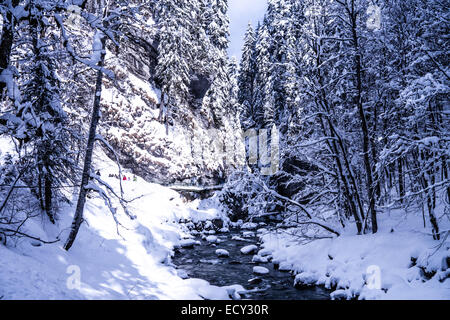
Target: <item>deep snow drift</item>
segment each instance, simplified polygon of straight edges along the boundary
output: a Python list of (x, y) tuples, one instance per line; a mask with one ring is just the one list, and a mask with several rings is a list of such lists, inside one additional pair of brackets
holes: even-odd
[[(132, 181), (122, 181), (126, 199), (138, 198), (130, 204), (130, 211), (138, 217), (131, 221), (121, 210), (117, 210), (117, 219), (121, 225), (117, 226), (110, 212), (102, 200), (94, 195), (87, 202), (84, 215), (85, 220), (73, 247), (67, 252), (61, 247), (67, 237), (75, 208), (69, 205), (61, 210), (56, 226), (40, 219), (27, 221), (22, 231), (45, 240), (53, 240), (58, 237), (62, 240), (54, 244), (42, 244), (26, 238), (19, 239), (14, 245), (10, 242), (7, 247), (0, 245), (0, 299), (202, 299), (229, 299), (230, 288), (219, 288), (199, 279), (181, 279), (178, 275), (181, 271), (174, 268), (170, 261), (172, 249), (181, 239), (191, 237), (181, 229), (178, 220), (182, 218), (196, 220), (216, 217), (220, 213), (216, 210), (198, 210), (183, 203), (178, 193), (164, 187), (146, 182), (139, 178), (135, 182), (131, 173), (124, 172)], [(108, 175), (117, 173), (117, 166), (104, 155), (102, 151), (97, 151), (95, 168), (100, 170), (102, 178), (112, 186), (119, 187), (119, 180)], [(72, 200), (76, 203), (76, 194)]]

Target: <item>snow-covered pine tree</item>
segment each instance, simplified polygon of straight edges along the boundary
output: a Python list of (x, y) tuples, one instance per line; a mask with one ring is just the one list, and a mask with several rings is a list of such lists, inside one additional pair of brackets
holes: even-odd
[(234, 56), (230, 58), (227, 69), (227, 80), (228, 88), (227, 92), (228, 92), (227, 96), (228, 98), (227, 111), (239, 117), (239, 115), (242, 111), (239, 105), (238, 100), (238, 80), (239, 68), (238, 63), (236, 58)]
[(274, 123), (275, 101), (273, 86), (274, 75), (272, 72), (273, 65), (272, 63), (270, 50), (271, 46), (271, 37), (269, 31), (268, 21), (266, 18), (258, 31), (255, 47), (255, 68), (257, 72), (255, 77), (253, 90), (254, 92), (254, 111), (253, 113), (257, 128), (269, 127)]
[[(291, 5), (289, 0), (278, 0), (276, 1), (269, 1), (267, 22), (270, 36), (270, 47), (269, 49), (272, 68), (271, 73), (272, 81), (274, 118), (284, 113), (283, 110), (286, 105), (286, 95), (283, 78), (287, 67), (286, 60), (287, 51), (286, 43), (289, 36), (289, 30), (291, 22), (290, 13)], [(276, 124), (280, 125), (279, 120)]]
[(66, 114), (63, 110), (61, 100), (60, 82), (57, 74), (58, 60), (60, 53), (57, 48), (59, 39), (54, 32), (53, 18), (50, 3), (46, 1), (29, 1), (27, 18), (22, 27), (21, 35), (25, 41), (21, 42), (21, 48), (26, 54), (20, 69), (22, 75), (20, 88), (21, 94), (21, 102), (15, 104), (16, 107), (8, 119), (16, 119), (9, 122), (10, 135), (19, 142), (19, 149), (22, 161), (17, 165), (26, 164), (26, 167), (18, 169), (23, 173), (22, 180), (26, 182), (39, 201), (41, 209), (46, 213), (51, 222), (55, 224), (55, 214), (58, 203), (66, 199), (61, 191), (63, 185), (75, 180), (76, 165), (73, 160), (73, 153), (68, 143), (71, 132), (68, 126)]
[(189, 88), (191, 69), (193, 41), (191, 31), (196, 22), (193, 19), (196, 1), (191, 2), (186, 0), (179, 1), (171, 0), (162, 0), (157, 3), (155, 9), (156, 19), (159, 26), (158, 64), (156, 70), (156, 76), (161, 86), (161, 92), (160, 121), (165, 123), (167, 130), (172, 117), (176, 117), (180, 108), (187, 105), (190, 97)]
[(227, 14), (228, 8), (228, 0), (211, 0), (210, 10), (211, 10), (209, 17), (211, 21), (207, 27), (207, 33), (210, 38), (211, 44), (215, 47), (220, 51), (226, 51), (228, 47), (229, 41), (229, 19)]
[(295, 131), (298, 124), (301, 120), (299, 118), (301, 110), (298, 98), (299, 94), (299, 86), (301, 71), (301, 66), (299, 63), (301, 52), (298, 47), (298, 42), (299, 34), (296, 30), (299, 22), (295, 20), (302, 14), (297, 11), (302, 12), (302, 8), (291, 1), (285, 0), (280, 3), (280, 12), (276, 20), (276, 30), (280, 30), (280, 34), (274, 45), (274, 51), (272, 56), (273, 62), (276, 66), (276, 71), (277, 75), (274, 81), (275, 85), (276, 103), (276, 123), (279, 128), (281, 133), (287, 138), (282, 141), (291, 141), (293, 140), (286, 136)]
[(193, 41), (191, 49), (192, 51), (191, 72), (200, 75), (207, 77), (213, 73), (214, 73), (214, 66), (210, 63), (211, 51), (211, 42), (208, 34), (208, 28), (211, 21), (211, 7), (210, 0), (198, 0), (191, 2), (192, 9), (192, 14), (195, 15), (194, 21), (191, 32)]
[(227, 0), (213, 0), (209, 7), (208, 22), (206, 28), (206, 33), (209, 38), (210, 45), (208, 54), (212, 69), (210, 76), (212, 80), (211, 89), (207, 92), (204, 106), (202, 108), (210, 110), (214, 123), (218, 125), (223, 125), (223, 117), (227, 110), (228, 79), (227, 75), (228, 61), (227, 51), (229, 40), (229, 20), (227, 14), (228, 7)]
[(247, 129), (253, 126), (253, 121), (254, 91), (253, 87), (255, 78), (255, 46), (256, 36), (251, 23), (249, 23), (244, 37), (244, 43), (242, 51), (242, 55), (240, 63), (238, 79), (238, 101), (242, 108), (241, 117), (241, 122), (244, 129)]

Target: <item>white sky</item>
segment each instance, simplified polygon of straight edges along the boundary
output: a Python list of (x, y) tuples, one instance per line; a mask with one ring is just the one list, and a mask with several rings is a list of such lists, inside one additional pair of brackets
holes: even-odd
[(243, 38), (249, 21), (251, 21), (253, 26), (256, 26), (258, 21), (262, 19), (266, 10), (267, 4), (266, 0), (229, 0), (228, 7), (229, 5), (228, 13), (230, 20), (230, 44), (228, 52), (230, 56), (235, 56), (239, 61), (241, 56), (241, 51), (243, 43)]

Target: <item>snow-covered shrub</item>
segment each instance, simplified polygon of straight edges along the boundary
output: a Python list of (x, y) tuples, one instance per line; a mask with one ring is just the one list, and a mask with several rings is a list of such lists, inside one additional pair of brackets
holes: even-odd
[(272, 213), (277, 211), (280, 206), (280, 202), (264, 189), (265, 183), (260, 176), (247, 172), (239, 171), (232, 174), (222, 190), (219, 194), (219, 199), (230, 211), (230, 219), (235, 222), (239, 219), (251, 219), (260, 216), (265, 213)]
[(12, 239), (16, 239), (19, 237), (24, 236), (21, 229), (25, 222), (32, 217), (40, 214), (38, 202), (35, 197), (32, 197), (28, 188), (23, 188), (23, 183), (16, 177), (20, 176), (17, 168), (19, 167), (9, 153), (4, 158), (3, 164), (0, 161), (0, 243), (5, 245)]
[(13, 162), (13, 157), (8, 152), (4, 157), (4, 162), (0, 167), (0, 187), (4, 186), (9, 185), (14, 181), (14, 178), (16, 174), (16, 169)]
[(219, 193), (219, 200), (226, 208), (230, 210), (229, 218), (233, 221), (240, 219), (245, 219), (248, 215), (249, 206), (248, 205), (249, 201), (257, 195), (259, 190), (253, 180), (254, 176), (250, 173), (246, 172), (237, 172), (232, 174), (223, 188)]

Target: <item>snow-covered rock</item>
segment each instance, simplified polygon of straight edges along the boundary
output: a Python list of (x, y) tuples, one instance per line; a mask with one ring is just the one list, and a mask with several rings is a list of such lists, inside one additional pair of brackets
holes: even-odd
[(214, 227), (214, 223), (213, 225), (212, 221), (206, 221), (204, 228), (206, 230), (213, 231)]
[(232, 238), (230, 239), (237, 241), (245, 241), (247, 240), (239, 236), (232, 236)]
[(248, 245), (240, 249), (241, 253), (244, 254), (251, 254), (256, 252), (258, 248), (256, 245)]
[(283, 272), (287, 272), (291, 271), (293, 267), (292, 264), (286, 261), (283, 261), (279, 263), (278, 270)]
[(189, 277), (188, 273), (184, 270), (183, 269), (179, 269), (177, 270), (177, 274), (180, 278), (184, 279), (188, 279)]
[(256, 223), (250, 222), (246, 222), (248, 223), (244, 223), (241, 225), (241, 229), (254, 230), (258, 227), (258, 224)]
[(348, 291), (350, 290), (338, 289), (340, 290), (336, 290), (330, 294), (330, 298), (333, 300), (349, 300), (352, 298), (352, 294)]
[(262, 249), (258, 251), (258, 255), (263, 257), (271, 255), (272, 252), (270, 250), (266, 249)]
[(232, 300), (240, 300), (241, 298), (241, 293), (245, 292), (246, 291), (244, 287), (242, 285), (234, 284), (236, 285), (227, 286), (222, 288), (226, 289), (229, 296)]
[(250, 238), (255, 237), (255, 232), (251, 231), (244, 231), (242, 234), (243, 237), (246, 238)]
[(318, 278), (317, 274), (312, 273), (308, 272), (303, 272), (296, 275), (294, 281), (294, 286), (298, 288), (313, 286), (315, 285), (318, 280)]
[(232, 222), (231, 225), (234, 227), (239, 227), (243, 225), (244, 223), (242, 219), (237, 220), (236, 222)]
[(196, 240), (192, 239), (183, 239), (179, 241), (179, 246), (183, 248), (193, 248), (194, 246), (195, 245), (199, 243)]
[(254, 255), (252, 258), (252, 262), (257, 263), (267, 263), (268, 261), (267, 257), (263, 257), (258, 255)]
[(213, 235), (210, 235), (206, 237), (205, 240), (210, 243), (216, 243), (220, 242), (217, 236)]
[(261, 275), (264, 275), (269, 273), (269, 269), (268, 269), (264, 267), (259, 266), (255, 266), (254, 268), (253, 266), (253, 273)]
[(217, 249), (215, 252), (215, 254), (219, 257), (229, 257), (229, 255), (230, 255), (228, 251), (224, 249)]

